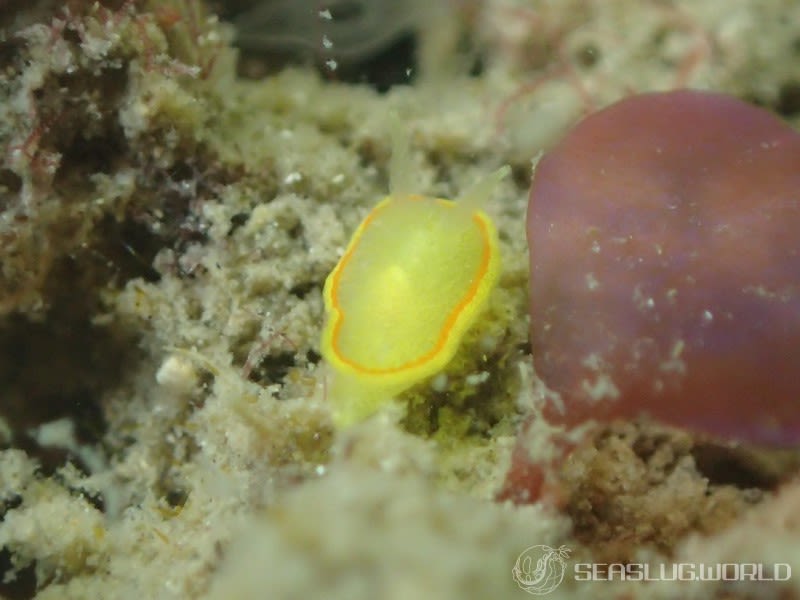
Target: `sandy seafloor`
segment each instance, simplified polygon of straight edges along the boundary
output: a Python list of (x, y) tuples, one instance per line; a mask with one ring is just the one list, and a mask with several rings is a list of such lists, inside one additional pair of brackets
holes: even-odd
[[(0, 6), (0, 137), (5, 153), (0, 175), (0, 555), (0, 597), (56, 599), (199, 598), (453, 599), (530, 597), (512, 578), (512, 568), (522, 551), (535, 544), (570, 548), (566, 576), (547, 598), (799, 598), (800, 594), (800, 488), (785, 465), (797, 458), (714, 452), (685, 433), (645, 424), (616, 424), (575, 456), (563, 474), (569, 498), (564, 509), (496, 502), (520, 425), (542, 399), (527, 348), (527, 255), (524, 220), (532, 160), (581, 116), (633, 92), (689, 87), (723, 91), (769, 108), (800, 126), (800, 4), (790, 0), (481, 0), (420, 5), (395, 33), (414, 35), (414, 52), (389, 51), (400, 73), (384, 91), (358, 81), (360, 67), (386, 48), (370, 38), (332, 69), (324, 42), (309, 60), (268, 34), (258, 54), (231, 50), (232, 28), (191, 0), (99, 3), (10, 2)], [(412, 140), (413, 179), (422, 194), (450, 198), (504, 163), (514, 169), (485, 206), (499, 229), (504, 268), (487, 312), (436, 385), (424, 382), (366, 422), (338, 431), (331, 422), (318, 340), (323, 322), (322, 285), (361, 218), (388, 191), (389, 111), (399, 114)], [(786, 563), (794, 574), (787, 582), (584, 582), (570, 576), (575, 562)], [(698, 457), (735, 467), (733, 475), (701, 467)]]

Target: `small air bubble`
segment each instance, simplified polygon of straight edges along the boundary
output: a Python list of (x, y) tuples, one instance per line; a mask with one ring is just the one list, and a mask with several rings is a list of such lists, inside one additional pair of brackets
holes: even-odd
[(465, 379), (465, 383), (470, 386), (476, 386), (483, 383), (489, 379), (490, 373), (486, 371), (481, 372), (468, 375)]
[(432, 389), (436, 392), (441, 393), (447, 390), (448, 382), (448, 378), (447, 374), (443, 373), (439, 373), (432, 379), (430, 385)]
[(296, 183), (302, 180), (302, 174), (298, 172), (292, 172), (286, 176), (284, 180), (284, 184), (289, 185)]

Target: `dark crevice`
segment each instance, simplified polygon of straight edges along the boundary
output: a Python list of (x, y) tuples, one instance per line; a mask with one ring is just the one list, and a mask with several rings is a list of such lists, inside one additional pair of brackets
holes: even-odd
[(779, 95), (776, 107), (776, 111), (784, 117), (793, 117), (800, 114), (800, 81), (790, 81), (783, 84), (779, 91)]
[[(775, 488), (786, 475), (785, 471), (792, 471), (792, 456), (783, 457), (775, 453), (762, 454), (746, 448), (732, 447), (709, 442), (696, 444), (691, 451), (697, 470), (714, 485), (731, 485), (741, 489), (759, 488), (767, 490)], [(797, 467), (797, 457), (794, 457), (794, 471)]]
[(265, 385), (281, 383), (291, 368), (296, 367), (295, 353), (291, 352), (284, 352), (277, 354), (264, 356), (255, 366), (251, 372), (249, 378), (252, 381), (258, 382)]
[(306, 353), (305, 358), (307, 363), (312, 364), (316, 364), (320, 362), (322, 358), (320, 354), (310, 348)]
[(302, 300), (312, 291), (320, 288), (318, 282), (301, 282), (294, 286), (289, 290), (290, 294)]
[(230, 227), (227, 233), (227, 236), (230, 237), (240, 228), (246, 224), (250, 217), (250, 213), (246, 212), (242, 212), (234, 215), (230, 218)]
[(5, 574), (13, 568), (11, 551), (3, 547), (0, 551), (0, 597), (9, 600), (26, 600), (34, 597), (36, 592), (35, 562), (29, 565), (16, 571), (14, 577), (7, 581), (5, 579)]

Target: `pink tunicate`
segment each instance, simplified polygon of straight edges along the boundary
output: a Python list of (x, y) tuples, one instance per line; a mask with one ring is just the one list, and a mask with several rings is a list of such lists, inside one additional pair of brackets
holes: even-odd
[(560, 402), (549, 401), (544, 412), (549, 421), (566, 425), (647, 415), (662, 422), (728, 440), (782, 446), (800, 443), (800, 134), (769, 112), (721, 94), (686, 90), (633, 96), (584, 119), (537, 164), (530, 195), (527, 229), (530, 252), (530, 333), (535, 370), (549, 388), (560, 395)]

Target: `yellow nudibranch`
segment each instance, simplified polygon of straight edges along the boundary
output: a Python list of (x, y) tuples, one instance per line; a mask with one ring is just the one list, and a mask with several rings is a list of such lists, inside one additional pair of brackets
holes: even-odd
[(456, 202), (409, 193), (412, 177), (407, 138), (394, 120), (392, 157), (390, 165), (390, 195), (379, 202), (358, 226), (343, 255), (325, 282), (324, 299), (327, 317), (321, 340), (322, 353), (332, 371), (326, 391), (337, 426), (346, 426), (368, 417), (387, 401), (418, 382), (441, 371), (453, 357), (462, 338), (486, 304), (500, 272), (500, 258), (496, 230), (490, 218), (479, 208), (510, 169), (506, 166), (487, 177)]

